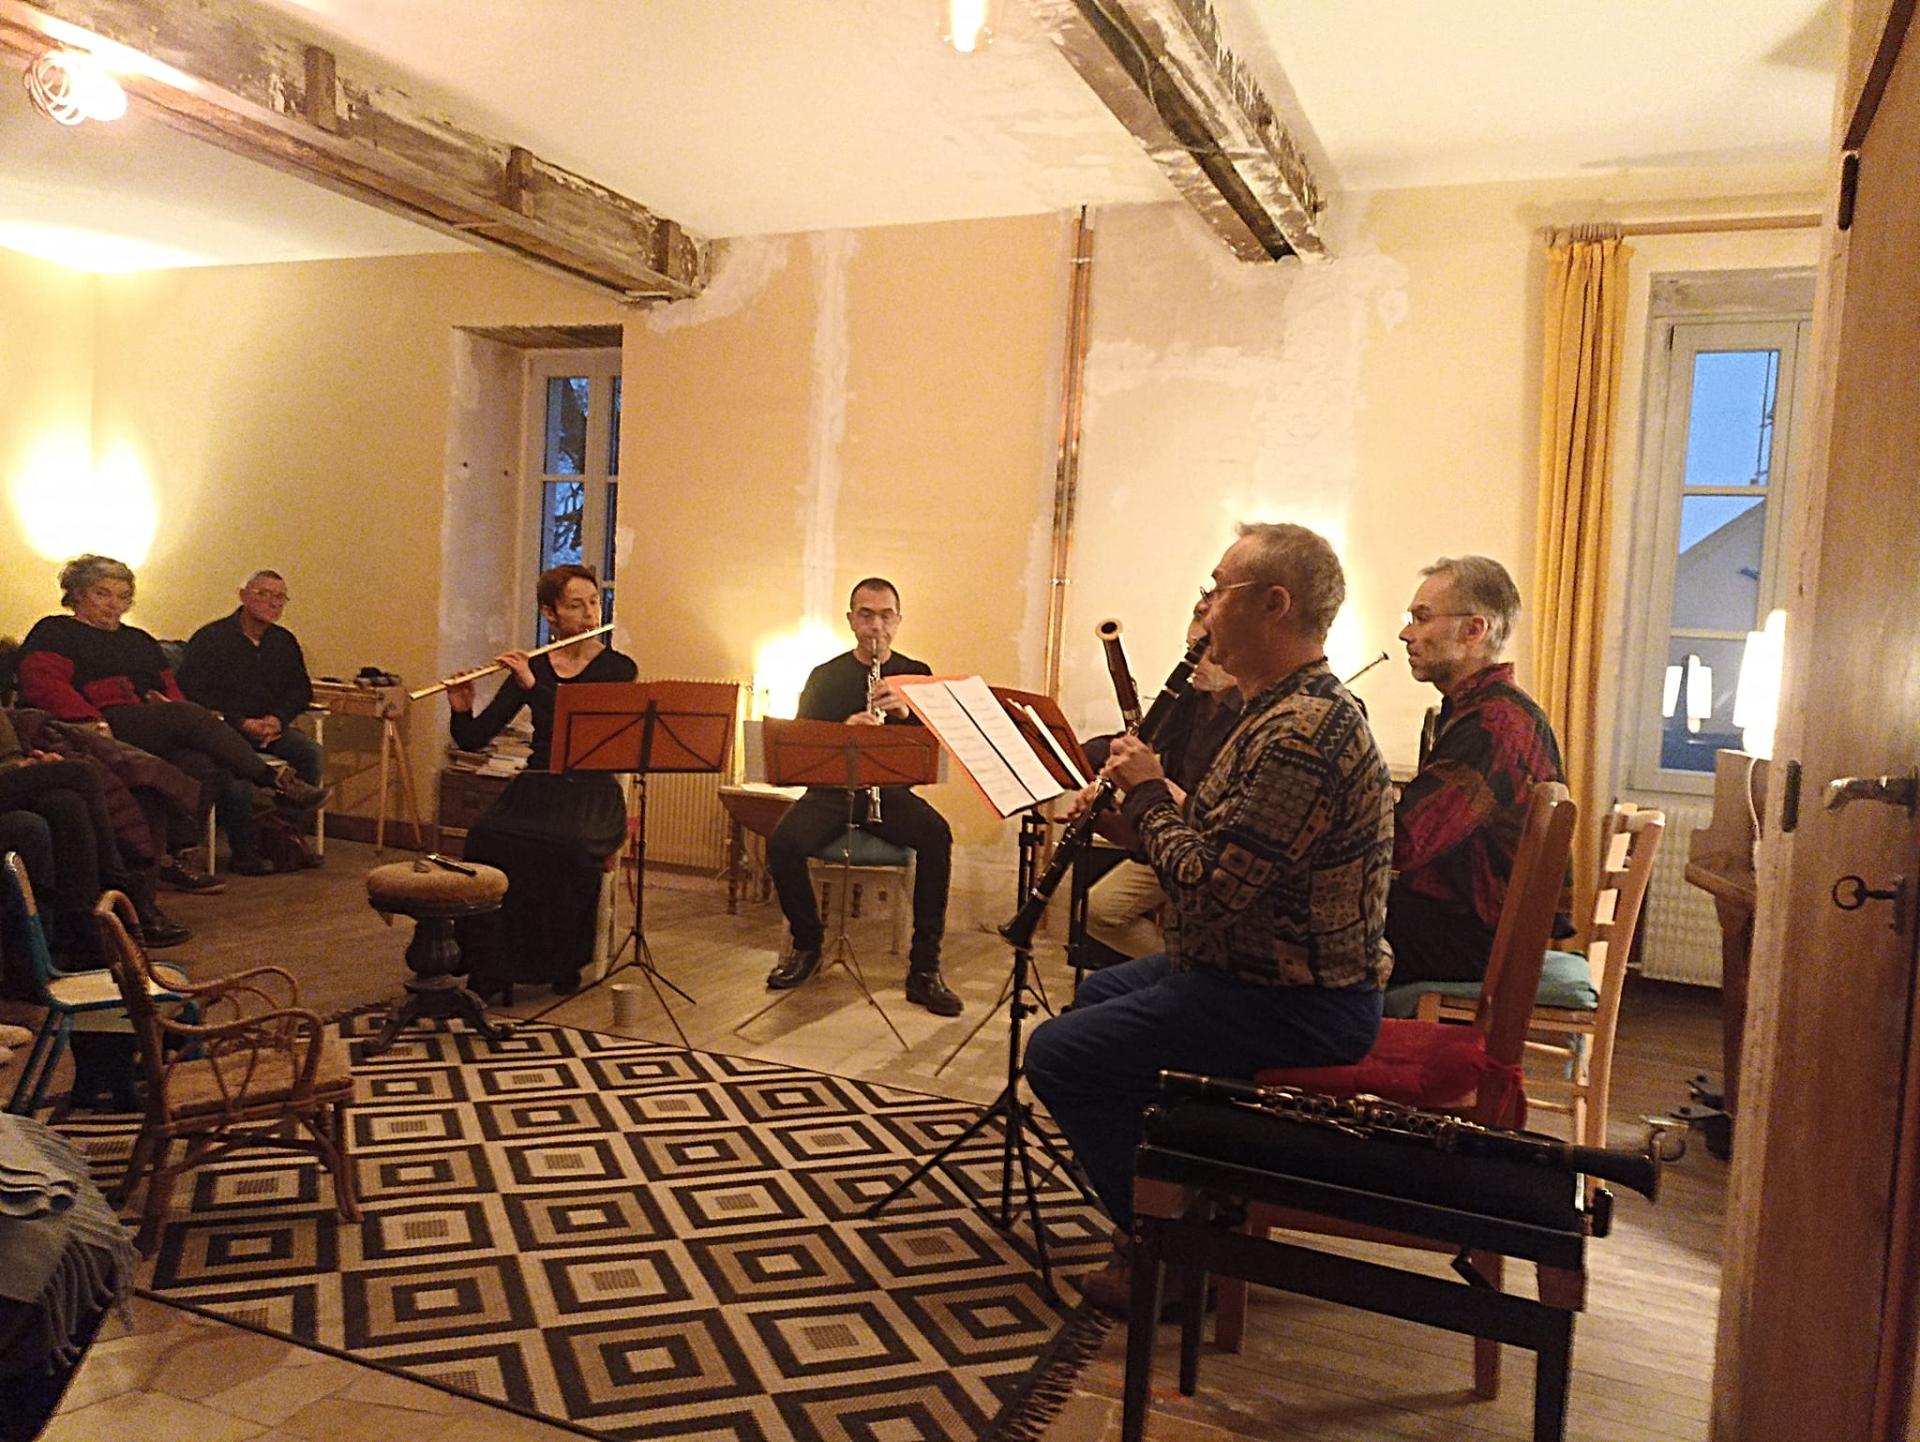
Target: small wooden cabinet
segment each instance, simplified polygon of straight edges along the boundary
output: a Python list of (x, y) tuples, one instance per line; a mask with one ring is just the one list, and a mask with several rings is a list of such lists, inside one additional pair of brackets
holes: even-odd
[(441, 853), (456, 857), (464, 855), (464, 840), (473, 822), (493, 804), (513, 778), (509, 776), (480, 772), (464, 768), (446, 767), (439, 774), (434, 847)]

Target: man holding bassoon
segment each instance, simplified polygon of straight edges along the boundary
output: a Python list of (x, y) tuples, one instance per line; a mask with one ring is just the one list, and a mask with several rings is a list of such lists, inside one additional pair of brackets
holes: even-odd
[(1203, 612), (1212, 658), (1236, 679), (1244, 712), (1182, 814), (1152, 748), (1133, 736), (1116, 739), (1101, 774), (1123, 793), (1122, 813), (1135, 829), (1168, 898), (1167, 950), (1089, 974), (1071, 1010), (1037, 1028), (1026, 1051), (1025, 1075), (1068, 1139), (1118, 1229), (1113, 1261), (1080, 1279), (1083, 1292), (1098, 1305), (1124, 1311), (1130, 1294), (1125, 1238), (1131, 1227), (1132, 1156), (1162, 1068), (1248, 1078), (1263, 1068), (1344, 1065), (1363, 1057), (1377, 1035), (1389, 957), (1383, 942), (1393, 831), (1391, 783), (1360, 706), (1328, 668), (1324, 641), (1345, 594), (1343, 570), (1325, 538), (1297, 524), (1245, 524), (1214, 570)]

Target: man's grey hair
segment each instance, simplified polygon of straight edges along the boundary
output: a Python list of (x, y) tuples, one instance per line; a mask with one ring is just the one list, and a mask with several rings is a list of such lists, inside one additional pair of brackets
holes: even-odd
[(251, 589), (261, 578), (268, 578), (286, 583), (284, 576), (276, 570), (268, 568), (263, 568), (253, 572), (246, 577), (242, 584), (243, 589)]
[(124, 563), (111, 557), (89, 553), (75, 558), (62, 567), (57, 579), (62, 593), (62, 604), (70, 609), (75, 607), (81, 594), (97, 582), (104, 580), (120, 580), (126, 582), (131, 590), (135, 582), (134, 571)]
[(1474, 615), (1482, 616), (1488, 623), (1488, 647), (1491, 655), (1498, 656), (1504, 649), (1521, 606), (1521, 597), (1507, 569), (1499, 561), (1483, 556), (1469, 555), (1461, 557), (1442, 557), (1420, 571), (1423, 577), (1444, 576), (1450, 580), (1455, 605)]
[(1241, 523), (1237, 528), (1238, 537), (1253, 541), (1256, 553), (1253, 565), (1255, 579), (1284, 586), (1290, 592), (1298, 625), (1303, 633), (1324, 641), (1345, 598), (1345, 581), (1342, 566), (1330, 543), (1314, 531), (1293, 523)]

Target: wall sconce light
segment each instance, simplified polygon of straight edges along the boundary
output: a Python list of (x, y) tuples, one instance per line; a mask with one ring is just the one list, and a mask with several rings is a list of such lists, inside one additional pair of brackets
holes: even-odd
[(962, 55), (972, 55), (984, 50), (993, 38), (1001, 0), (941, 0), (942, 18), (942, 40)]
[(28, 66), (24, 78), (26, 90), (35, 109), (54, 122), (71, 127), (85, 120), (110, 121), (123, 117), (127, 109), (127, 96), (118, 82), (97, 58), (83, 51), (57, 48), (43, 53)]
[(1756, 757), (1771, 758), (1783, 669), (1785, 610), (1776, 609), (1768, 614), (1763, 630), (1748, 632), (1734, 701), (1733, 724), (1742, 729), (1742, 749)]

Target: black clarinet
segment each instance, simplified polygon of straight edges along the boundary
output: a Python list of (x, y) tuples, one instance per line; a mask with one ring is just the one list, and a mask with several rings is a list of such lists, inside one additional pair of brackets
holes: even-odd
[(1201, 1100), (1232, 1104), (1266, 1112), (1294, 1122), (1335, 1130), (1359, 1137), (1422, 1146), (1435, 1151), (1525, 1163), (1618, 1183), (1653, 1200), (1656, 1196), (1661, 1172), (1657, 1150), (1651, 1142), (1646, 1152), (1587, 1147), (1525, 1133), (1492, 1127), (1372, 1097), (1334, 1097), (1293, 1088), (1261, 1086), (1234, 1079), (1163, 1070), (1160, 1074), (1161, 1094), (1168, 1101)]
[[(1093, 833), (1098, 817), (1112, 801), (1115, 787), (1104, 775), (1097, 781), (1085, 812), (1066, 829), (1045, 872), (1035, 882), (1017, 915), (998, 928), (999, 934), (1015, 947), (1028, 948), (1052, 896)], [(1193, 670), (1205, 653), (1209, 639), (1202, 634), (1171, 671), (1163, 687), (1136, 726), (1129, 727), (1127, 733), (1149, 744), (1176, 702), (1186, 693)]]

